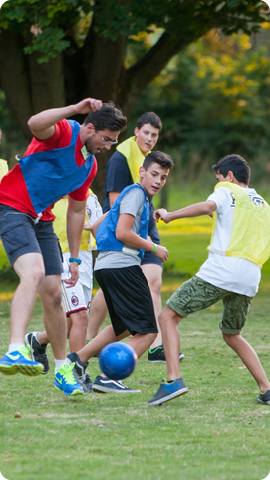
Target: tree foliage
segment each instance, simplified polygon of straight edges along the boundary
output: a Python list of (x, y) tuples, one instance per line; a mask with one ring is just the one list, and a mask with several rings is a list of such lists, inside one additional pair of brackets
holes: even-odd
[(259, 44), (255, 49), (256, 38), (252, 40), (247, 35), (237, 34), (227, 38), (219, 32), (211, 31), (201, 40), (191, 45), (171, 61), (167, 67), (143, 93), (136, 103), (133, 114), (135, 120), (142, 107), (149, 110), (153, 109), (163, 120), (163, 132), (159, 146), (171, 152), (178, 166), (178, 170), (194, 177), (225, 155), (233, 152), (244, 156), (253, 165), (253, 180), (261, 179), (270, 173), (269, 153), (270, 145), (269, 127), (270, 119), (270, 65), (269, 61), (270, 41), (270, 29), (266, 28)]
[[(172, 57), (213, 29), (219, 29), (226, 35), (234, 34), (240, 30), (249, 35), (259, 29), (261, 23), (268, 20), (267, 8), (265, 2), (249, 0), (95, 0), (9, 0), (0, 9), (0, 87), (5, 93), (8, 104), (15, 119), (26, 137), (30, 138), (27, 120), (33, 114), (44, 109), (76, 102), (87, 96), (100, 98), (104, 101), (112, 100), (123, 108), (124, 112), (129, 116), (137, 98), (166, 66)], [(103, 184), (105, 160), (100, 158), (100, 179)], [(146, 41), (150, 32), (154, 32), (151, 42)]]

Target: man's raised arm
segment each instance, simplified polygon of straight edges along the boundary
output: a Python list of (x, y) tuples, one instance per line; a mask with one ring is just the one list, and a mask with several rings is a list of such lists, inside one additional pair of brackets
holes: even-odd
[(92, 111), (99, 110), (102, 106), (102, 101), (90, 98), (87, 98), (76, 104), (64, 107), (56, 108), (45, 110), (31, 117), (28, 122), (28, 125), (33, 135), (39, 139), (43, 140), (50, 137), (54, 134), (55, 130), (55, 124), (64, 119), (77, 114), (86, 114)]

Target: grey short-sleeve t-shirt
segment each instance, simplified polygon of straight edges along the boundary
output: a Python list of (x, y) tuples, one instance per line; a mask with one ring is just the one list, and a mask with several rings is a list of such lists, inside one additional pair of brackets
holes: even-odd
[[(95, 270), (106, 268), (122, 268), (141, 264), (141, 259), (138, 255), (140, 250), (123, 245), (124, 246), (122, 251), (101, 251), (96, 259)], [(144, 207), (145, 194), (141, 188), (132, 188), (125, 194), (120, 203), (120, 214), (129, 214), (135, 217), (134, 223), (131, 229), (137, 234), (139, 233), (141, 226), (141, 218), (143, 213)]]

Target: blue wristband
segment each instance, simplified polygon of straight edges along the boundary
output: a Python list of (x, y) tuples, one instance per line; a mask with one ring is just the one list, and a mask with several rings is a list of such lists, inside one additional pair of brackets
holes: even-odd
[(74, 258), (70, 257), (69, 260), (70, 263), (78, 263), (76, 264), (80, 265), (82, 261), (81, 260), (81, 259)]

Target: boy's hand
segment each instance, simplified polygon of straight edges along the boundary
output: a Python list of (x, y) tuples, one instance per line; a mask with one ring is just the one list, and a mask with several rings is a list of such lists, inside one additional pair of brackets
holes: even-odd
[(168, 213), (166, 209), (162, 208), (157, 210), (156, 210), (153, 215), (156, 222), (160, 221), (158, 220), (160, 219), (165, 223), (169, 223), (168, 217)]
[(91, 231), (92, 224), (89, 222), (85, 222), (83, 228), (83, 229), (87, 231)]
[(67, 284), (67, 288), (70, 288), (76, 285), (77, 281), (79, 278), (79, 265), (76, 263), (71, 263), (70, 262), (69, 267), (70, 278), (64, 280), (64, 282)]
[(160, 262), (165, 262), (168, 258), (169, 253), (167, 249), (168, 248), (158, 245), (157, 244), (157, 248), (155, 253), (153, 254), (155, 255), (162, 261)]

